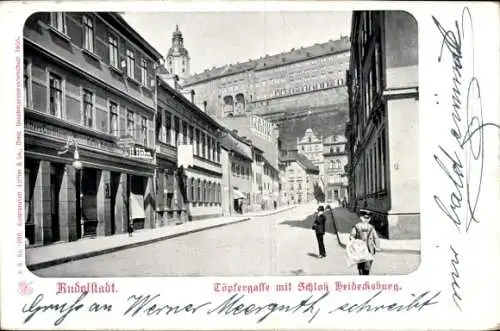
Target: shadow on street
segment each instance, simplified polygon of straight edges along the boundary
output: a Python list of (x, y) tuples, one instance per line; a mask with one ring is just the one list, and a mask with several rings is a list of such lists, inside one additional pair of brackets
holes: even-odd
[[(289, 220), (278, 223), (281, 225), (287, 225), (292, 227), (296, 227), (303, 228), (311, 230), (311, 232), (313, 232), (312, 227), (314, 223), (314, 213), (312, 212), (311, 214), (304, 219), (300, 220)], [(326, 225), (325, 230), (328, 233), (335, 234), (337, 233), (333, 219), (332, 214), (329, 212), (325, 212), (326, 221)]]

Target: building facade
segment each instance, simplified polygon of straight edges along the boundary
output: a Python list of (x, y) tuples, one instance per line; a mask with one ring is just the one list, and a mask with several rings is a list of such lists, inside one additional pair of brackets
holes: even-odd
[(271, 118), (278, 117), (292, 109), (302, 109), (310, 107), (322, 107), (337, 104), (347, 104), (347, 92), (345, 86), (345, 73), (348, 68), (350, 43), (347, 37), (307, 47), (303, 47), (271, 56), (267, 55), (263, 57), (245, 62), (205, 70), (204, 72), (192, 75), (185, 79), (183, 87), (187, 89), (193, 89), (197, 95), (197, 105), (212, 115), (218, 118), (248, 114), (256, 114)]
[(323, 175), (323, 137), (319, 136), (320, 137), (316, 136), (311, 128), (308, 128), (302, 138), (297, 138), (297, 148), (298, 152), (313, 162), (314, 165), (320, 169), (320, 175)]
[(279, 137), (279, 128), (271, 122), (259, 116), (253, 115), (251, 116), (237, 116), (218, 119), (217, 120), (220, 124), (232, 130), (237, 135), (245, 139), (251, 140), (251, 144), (259, 149), (263, 151), (263, 156), (272, 167), (277, 168), (279, 156), (279, 146), (280, 142)]
[(349, 164), (348, 163), (351, 209), (367, 208), (374, 211), (374, 223), (381, 234), (391, 239), (420, 237), (419, 174), (418, 119), (419, 111), (418, 50), (418, 30), (416, 21), (408, 12), (396, 11), (379, 12), (375, 11), (353, 12), (351, 35), (351, 53), (350, 66), (347, 77), (349, 96), (349, 121), (346, 127), (346, 136), (348, 140)]
[(253, 194), (253, 179), (254, 175), (252, 170), (253, 156), (251, 143), (242, 139), (232, 132), (226, 131), (221, 140), (222, 146), (228, 151), (229, 173), (228, 179), (229, 195), (229, 210), (231, 214), (237, 212), (241, 213), (251, 211), (254, 209), (252, 198)]
[(26, 237), (30, 244), (46, 244), (59, 241), (72, 241), (85, 236), (110, 235), (126, 231), (130, 218), (135, 228), (150, 228), (155, 227), (153, 185), (155, 168), (154, 155), (154, 122), (156, 109), (154, 77), (156, 64), (162, 57), (116, 13), (35, 13), (27, 19), (24, 29), (24, 103)]
[(345, 167), (348, 163), (348, 159), (345, 147), (348, 139), (341, 135), (327, 136), (323, 141), (323, 179), (325, 187), (325, 196), (326, 202), (335, 202), (341, 203), (345, 200), (348, 203), (348, 179), (345, 172)]
[(174, 88), (169, 80), (170, 74), (158, 74), (158, 80), (156, 130), (156, 153), (157, 166), (156, 181), (157, 193), (156, 197), (158, 217), (161, 224), (180, 223), (187, 221), (222, 215), (221, 181), (222, 181), (221, 147), (218, 136), (222, 128), (212, 119), (198, 108), (179, 91)]
[(311, 161), (301, 154), (296, 154), (295, 156), (286, 161), (285, 173), (286, 175), (286, 195), (285, 197), (290, 204), (300, 204), (315, 202), (315, 186), (319, 184), (320, 179), (319, 174), (319, 169)]

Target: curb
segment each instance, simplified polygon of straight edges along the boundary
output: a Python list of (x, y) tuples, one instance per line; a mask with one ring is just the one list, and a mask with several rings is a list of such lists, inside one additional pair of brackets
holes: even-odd
[(296, 206), (291, 207), (263, 215), (256, 215), (242, 218), (231, 222), (212, 225), (179, 233), (171, 234), (148, 240), (132, 243), (122, 245), (94, 251), (76, 254), (75, 255), (58, 258), (51, 260), (37, 263), (26, 266), (28, 270), (32, 271), (79, 260), (98, 256), (116, 252), (119, 251), (138, 247), (156, 243), (161, 241), (175, 238), (194, 233), (212, 229), (219, 228), (224, 226), (236, 224), (248, 221), (253, 217), (260, 217), (272, 215), (295, 208)]
[[(421, 255), (421, 251), (420, 250), (408, 249), (389, 249), (385, 248), (380, 250), (379, 253), (385, 253), (406, 254), (410, 254)], [(341, 241), (338, 230), (337, 229), (335, 218), (333, 212), (334, 211), (330, 211), (332, 218), (333, 222), (333, 226), (336, 234), (338, 243), (340, 247), (344, 249), (346, 248), (346, 244), (345, 243)]]
[(251, 219), (250, 217), (245, 218), (230, 222), (213, 225), (178, 233), (164, 236), (148, 240), (112, 247), (101, 250), (92, 251), (64, 257), (37, 263), (26, 266), (28, 270), (32, 271), (49, 267), (66, 263), (107, 254), (123, 250), (139, 247), (182, 236), (202, 231), (245, 222)]

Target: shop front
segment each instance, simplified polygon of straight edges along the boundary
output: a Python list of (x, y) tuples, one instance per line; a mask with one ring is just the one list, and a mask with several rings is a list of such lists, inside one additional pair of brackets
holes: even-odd
[(154, 166), (152, 158), (138, 158), (119, 147), (113, 140), (105, 135), (99, 137), (84, 133), (70, 130), (57, 123), (45, 123), (26, 118), (25, 126), (25, 236), (29, 245), (44, 245), (60, 241), (73, 241), (83, 237), (96, 236), (106, 236), (126, 232), (129, 220), (132, 219), (136, 228), (152, 227), (154, 201), (151, 197)]

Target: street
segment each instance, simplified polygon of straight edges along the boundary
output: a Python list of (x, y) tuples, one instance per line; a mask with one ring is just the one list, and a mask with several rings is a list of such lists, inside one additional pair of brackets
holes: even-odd
[[(311, 226), (315, 205), (308, 205), (289, 210), (275, 215), (253, 218), (246, 222), (203, 231), (147, 245), (63, 264), (34, 271), (36, 275), (43, 277), (119, 277), (170, 276), (239, 276), (294, 275), (357, 275), (356, 267), (347, 268), (344, 251), (339, 245), (331, 223), (327, 225), (325, 240), (327, 255), (326, 259), (317, 259), (318, 250), (315, 236)], [(372, 274), (381, 275), (407, 274), (417, 269), (420, 261), (420, 254), (398, 253), (378, 253), (373, 265)]]

